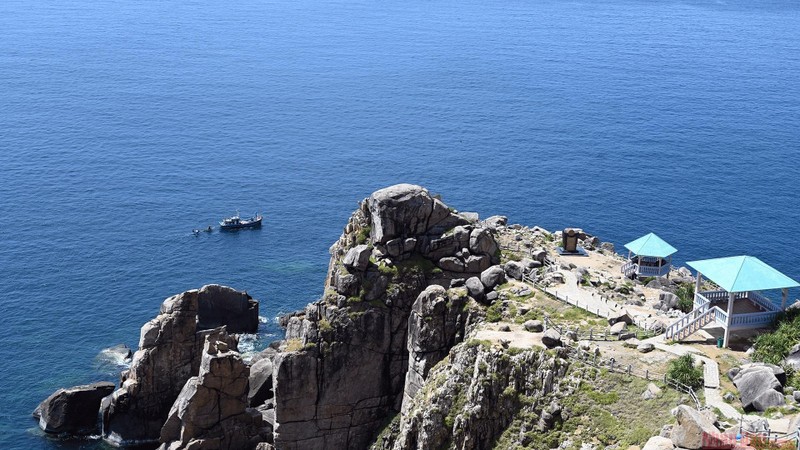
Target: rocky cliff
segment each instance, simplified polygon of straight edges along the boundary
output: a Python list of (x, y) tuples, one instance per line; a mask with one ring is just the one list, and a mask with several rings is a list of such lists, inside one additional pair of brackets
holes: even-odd
[(366, 449), (387, 419), (396, 414), (423, 384), (428, 370), (446, 355), (450, 348), (463, 338), (465, 331), (482, 312), (473, 299), (485, 300), (492, 288), (481, 281), (480, 274), (499, 262), (499, 249), (491, 230), (479, 224), (474, 214), (459, 214), (419, 185), (396, 185), (376, 192), (362, 202), (350, 219), (341, 237), (331, 248), (331, 258), (324, 297), (287, 321), (287, 345), (274, 359), (274, 405), (275, 447), (282, 449)]

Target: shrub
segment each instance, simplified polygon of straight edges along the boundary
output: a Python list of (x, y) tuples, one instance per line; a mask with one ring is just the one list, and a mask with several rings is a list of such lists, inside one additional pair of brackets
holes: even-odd
[(677, 306), (680, 310), (686, 313), (691, 311), (694, 307), (694, 287), (692, 283), (683, 283), (676, 289), (676, 294), (679, 298)]
[(761, 334), (755, 339), (755, 351), (753, 355), (753, 360), (780, 365), (788, 354), (792, 346), (800, 341), (800, 316), (795, 310), (791, 310), (778, 319), (778, 325), (774, 332)]
[(690, 353), (670, 361), (667, 374), (669, 378), (693, 388), (699, 388), (703, 383), (703, 371), (695, 367), (693, 359)]

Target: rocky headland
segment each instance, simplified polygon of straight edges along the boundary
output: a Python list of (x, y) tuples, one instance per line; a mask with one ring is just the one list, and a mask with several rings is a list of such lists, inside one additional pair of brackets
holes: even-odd
[[(332, 247), (323, 296), (300, 311), (280, 319), (287, 335), (246, 362), (239, 353), (237, 333), (254, 332), (258, 325), (258, 302), (233, 288), (211, 285), (165, 299), (157, 316), (142, 327), (139, 345), (118, 385), (100, 383), (60, 390), (41, 403), (34, 414), (44, 432), (68, 435), (100, 434), (111, 446), (175, 449), (377, 450), (527, 448), (619, 449), (630, 443), (646, 448), (697, 448), (703, 436), (726, 428), (711, 411), (677, 405), (691, 401), (682, 393), (661, 393), (669, 387), (630, 377), (634, 364), (646, 364), (647, 374), (665, 365), (668, 359), (642, 355), (654, 349), (636, 340), (632, 316), (644, 327), (675, 316), (675, 286), (691, 279), (686, 273), (636, 286), (599, 270), (615, 258), (613, 247), (579, 230), (584, 247), (607, 257), (594, 267), (579, 268), (552, 260), (548, 248), (558, 236), (540, 228), (512, 227), (502, 215), (480, 221), (477, 214), (457, 212), (420, 186), (401, 184), (382, 189), (363, 200)], [(562, 283), (573, 276), (614, 304), (607, 318), (596, 319), (535, 293), (533, 288)], [(773, 372), (763, 368), (741, 370), (735, 383), (749, 386), (769, 377), (769, 392), (742, 387), (749, 405), (783, 400), (781, 384), (772, 382)], [(599, 323), (627, 345), (614, 346), (578, 340), (586, 327)], [(619, 364), (628, 364), (628, 377), (582, 361), (575, 356), (594, 357), (607, 352)], [(620, 397), (633, 398), (630, 410), (611, 410)], [(562, 328), (552, 325), (553, 316), (569, 322)], [(638, 307), (651, 309), (646, 317), (633, 314)], [(658, 435), (662, 424), (672, 423)]]

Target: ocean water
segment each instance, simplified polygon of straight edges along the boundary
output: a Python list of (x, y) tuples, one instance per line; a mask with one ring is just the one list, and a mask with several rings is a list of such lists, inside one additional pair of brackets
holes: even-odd
[[(260, 301), (264, 323), (254, 346), (280, 337), (273, 317), (303, 306), (321, 295), (328, 253), (357, 202), (376, 189), (399, 182), (421, 183), (457, 209), (510, 216), (510, 221), (554, 229), (576, 225), (619, 245), (653, 230), (679, 248), (678, 261), (751, 253), (800, 280), (795, 247), (800, 231), (800, 6), (795, 1), (627, 0), (408, 0), (322, 0), (154, 1), (3, 0), (0, 4), (0, 320), (0, 449), (99, 448), (97, 441), (57, 441), (41, 436), (29, 412), (56, 388), (116, 377), (119, 368), (97, 356), (102, 349), (120, 343), (136, 346), (140, 326), (155, 315), (163, 298), (211, 282), (245, 289)], [(262, 230), (194, 235), (190, 232), (239, 210), (266, 214)]]

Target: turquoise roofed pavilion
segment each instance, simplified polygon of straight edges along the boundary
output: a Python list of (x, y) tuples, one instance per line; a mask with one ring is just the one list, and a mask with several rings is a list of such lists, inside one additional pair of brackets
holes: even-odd
[[(682, 340), (703, 327), (713, 323), (724, 328), (724, 346), (728, 347), (730, 331), (768, 327), (787, 306), (788, 288), (800, 287), (797, 282), (755, 257), (749, 256), (729, 257), (687, 262), (687, 264), (698, 272), (695, 286), (694, 309), (666, 328), (666, 339)], [(767, 290), (782, 290), (782, 303), (777, 304), (759, 292)], [(701, 291), (704, 276), (718, 286), (719, 290)]]
[(668, 276), (671, 269), (672, 255), (678, 251), (672, 246), (654, 233), (650, 233), (624, 245), (629, 250), (628, 257), (628, 261), (622, 266), (621, 270), (626, 277), (642, 276), (643, 277), (657, 277)]

